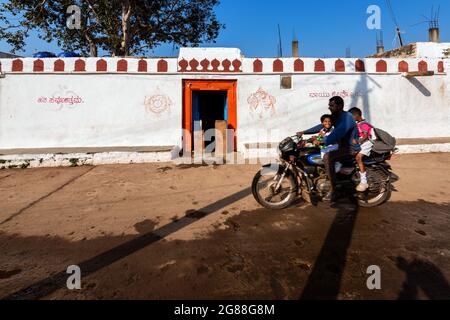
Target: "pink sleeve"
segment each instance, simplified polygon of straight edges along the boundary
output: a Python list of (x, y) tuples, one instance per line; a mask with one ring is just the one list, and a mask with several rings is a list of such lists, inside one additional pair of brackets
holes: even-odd
[(365, 123), (360, 126), (361, 130), (365, 133), (370, 134), (371, 130), (372, 129), (370, 125), (366, 123)]

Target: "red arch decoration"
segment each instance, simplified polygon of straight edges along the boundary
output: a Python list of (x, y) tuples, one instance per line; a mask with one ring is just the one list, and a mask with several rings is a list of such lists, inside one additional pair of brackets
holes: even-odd
[(40, 59), (36, 60), (35, 60), (33, 64), (33, 72), (43, 72), (44, 70), (44, 61)]
[(359, 59), (355, 61), (355, 71), (358, 72), (365, 72), (365, 65), (364, 61), (363, 61)]
[(158, 61), (157, 68), (157, 72), (168, 72), (168, 64), (166, 60), (162, 59)]
[(124, 59), (122, 59), (117, 62), (117, 71), (120, 72), (127, 72), (128, 70), (128, 62)]
[(140, 61), (139, 59), (138, 66), (138, 72), (147, 72), (148, 68), (147, 61), (146, 61), (142, 59)]
[(13, 59), (12, 66), (12, 72), (22, 72), (23, 70), (23, 61), (20, 59), (15, 59), (14, 61)]
[(419, 72), (427, 72), (428, 70), (428, 66), (427, 62), (426, 62), (422, 60), (422, 62), (421, 60), (418, 64), (418, 68)]
[(57, 72), (63, 72), (65, 69), (65, 62), (63, 60), (59, 59), (54, 62), (54, 71)]
[(284, 70), (284, 68), (283, 61), (279, 59), (276, 59), (273, 63), (273, 72), (283, 72)]
[(339, 59), (337, 61), (336, 59), (335, 66), (335, 71), (338, 72), (345, 72), (345, 64), (343, 60)]
[(253, 62), (253, 71), (258, 73), (263, 72), (263, 64), (261, 60), (257, 59)]
[(443, 73), (445, 72), (444, 63), (443, 61), (439, 61), (438, 64), (438, 71), (439, 73)]
[(96, 66), (96, 71), (101, 72), (106, 72), (107, 70), (107, 62), (103, 59), (101, 59), (97, 61)]
[(299, 59), (296, 59), (294, 62), (294, 71), (297, 72), (304, 72), (304, 64), (303, 60)]
[(409, 72), (409, 64), (405, 61), (401, 61), (400, 63), (399, 61), (398, 67), (398, 71), (401, 72)]
[(376, 72), (387, 72), (387, 65), (386, 61), (383, 60), (379, 60), (376, 64)]
[(325, 64), (323, 60), (320, 59), (315, 61), (314, 71), (317, 72), (324, 72), (325, 70)]
[(74, 70), (76, 72), (85, 72), (86, 70), (86, 65), (84, 60), (80, 59), (79, 59), (75, 61), (75, 65)]

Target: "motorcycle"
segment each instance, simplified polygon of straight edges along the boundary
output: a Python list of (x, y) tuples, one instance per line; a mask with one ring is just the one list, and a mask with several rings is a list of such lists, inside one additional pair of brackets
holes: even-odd
[[(308, 145), (306, 140), (298, 136), (293, 136), (287, 138), (280, 143), (278, 148), (279, 156), (279, 163), (265, 165), (255, 176), (252, 183), (252, 192), (254, 197), (259, 204), (266, 208), (274, 210), (289, 208), (299, 196), (306, 202), (315, 204), (331, 191), (331, 183), (326, 173), (320, 147)], [(387, 162), (397, 150), (388, 153), (380, 154), (372, 153), (372, 155), (364, 160), (367, 172), (369, 188), (364, 192), (357, 192), (356, 187), (360, 182), (358, 166), (354, 158), (338, 164), (336, 169), (337, 189), (341, 193), (354, 196), (359, 206), (368, 208), (380, 206), (390, 200), (392, 189), (392, 183), (395, 176), (392, 172), (392, 168)]]

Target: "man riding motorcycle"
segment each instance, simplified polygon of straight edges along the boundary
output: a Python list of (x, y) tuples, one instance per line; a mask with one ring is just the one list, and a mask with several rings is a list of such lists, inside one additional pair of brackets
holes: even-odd
[[(353, 144), (353, 141), (357, 139), (358, 133), (356, 124), (352, 114), (344, 111), (344, 100), (338, 96), (334, 96), (329, 101), (329, 109), (331, 112), (334, 129), (332, 133), (320, 141), (314, 138), (313, 143), (317, 146), (322, 144), (327, 145), (338, 144), (339, 146), (338, 150), (333, 151), (326, 153), (323, 160), (324, 162), (325, 169), (331, 183), (331, 191), (322, 200), (333, 203), (337, 201), (338, 197), (336, 190), (336, 180), (335, 163), (344, 161), (354, 156), (359, 150), (359, 146)], [(318, 134), (323, 127), (322, 123), (308, 130), (298, 133), (299, 135), (308, 134)]]

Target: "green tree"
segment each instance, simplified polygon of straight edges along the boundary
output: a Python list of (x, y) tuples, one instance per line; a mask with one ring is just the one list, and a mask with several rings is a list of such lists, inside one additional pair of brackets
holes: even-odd
[[(37, 30), (40, 38), (48, 42), (56, 41), (62, 49), (72, 51), (79, 50), (83, 55), (97, 56), (99, 49), (105, 50), (114, 56), (125, 56), (142, 54), (162, 43), (172, 43), (183, 46), (197, 46), (201, 43), (214, 41), (218, 36), (220, 30), (224, 27), (218, 20), (213, 9), (218, 5), (220, 0), (10, 0), (0, 4), (0, 37), (13, 47), (13, 51), (22, 50), (31, 30)], [(72, 12), (67, 12), (70, 5), (76, 5), (81, 9), (80, 22), (80, 28), (72, 29), (67, 26), (67, 19), (73, 17)]]

